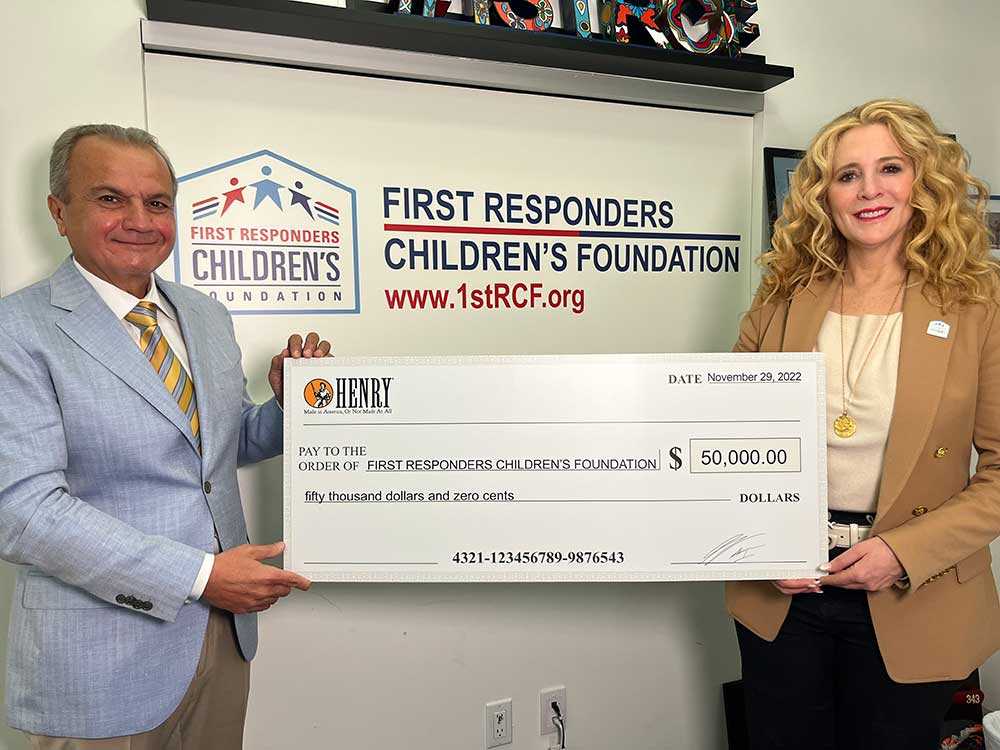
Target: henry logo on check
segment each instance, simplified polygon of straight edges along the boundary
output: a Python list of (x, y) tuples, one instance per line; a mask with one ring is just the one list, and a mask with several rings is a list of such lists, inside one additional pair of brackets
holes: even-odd
[(330, 381), (320, 378), (312, 379), (306, 384), (303, 394), (304, 400), (308, 407), (304, 413), (364, 413), (368, 414), (391, 413), (390, 393), (395, 377), (336, 377)]
[(176, 280), (197, 288), (224, 303), (234, 314), (359, 313), (355, 190), (271, 151), (264, 150), (180, 177), (177, 205), (178, 232), (173, 261)]

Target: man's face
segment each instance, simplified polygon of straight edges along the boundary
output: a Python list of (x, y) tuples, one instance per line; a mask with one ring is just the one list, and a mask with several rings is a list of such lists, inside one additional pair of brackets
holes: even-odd
[(87, 136), (76, 142), (69, 160), (69, 200), (65, 202), (49, 195), (49, 208), (62, 236), (67, 237), (77, 262), (88, 271), (137, 297), (142, 297), (147, 291), (150, 274), (170, 255), (176, 237), (171, 178), (166, 163), (153, 149), (122, 144), (99, 136)]

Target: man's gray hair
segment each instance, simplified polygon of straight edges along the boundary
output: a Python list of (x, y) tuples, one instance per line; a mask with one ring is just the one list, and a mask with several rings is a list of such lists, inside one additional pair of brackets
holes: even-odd
[(169, 158), (154, 136), (142, 129), (111, 124), (86, 124), (72, 127), (63, 132), (56, 140), (51, 151), (49, 170), (49, 186), (51, 195), (64, 202), (69, 202), (69, 161), (73, 148), (80, 139), (89, 136), (99, 136), (126, 145), (151, 148), (164, 160), (170, 174), (173, 197), (177, 192), (177, 182), (174, 169)]

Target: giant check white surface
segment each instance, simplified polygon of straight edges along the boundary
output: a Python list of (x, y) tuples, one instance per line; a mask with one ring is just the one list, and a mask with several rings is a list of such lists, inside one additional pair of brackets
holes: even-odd
[(826, 556), (825, 388), (821, 354), (759, 354), (751, 355), (631, 355), (285, 360), (285, 566), (317, 581), (688, 580), (813, 577)]

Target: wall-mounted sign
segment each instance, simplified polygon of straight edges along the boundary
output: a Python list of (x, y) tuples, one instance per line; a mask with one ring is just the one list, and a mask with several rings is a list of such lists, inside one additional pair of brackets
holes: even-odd
[[(753, 122), (751, 118), (498, 92), (153, 54), (145, 65), (150, 129), (169, 149), (179, 174), (177, 247), (161, 273), (217, 299), (231, 311), (246, 342), (288, 328), (288, 316), (299, 316), (307, 330), (330, 330), (340, 353), (462, 353), (728, 350), (749, 290)], [(535, 123), (579, 123), (575, 130), (539, 128), (527, 153), (482, 145), (507, 143), (509, 112)], [(603, 154), (643, 154), (642, 170), (594, 168)], [(433, 142), (447, 131), (447, 148), (413, 148)], [(407, 139), (398, 138), (402, 111), (407, 117)], [(564, 161), (549, 157), (563, 149), (578, 156)], [(205, 122), (227, 138), (205, 137)]]

